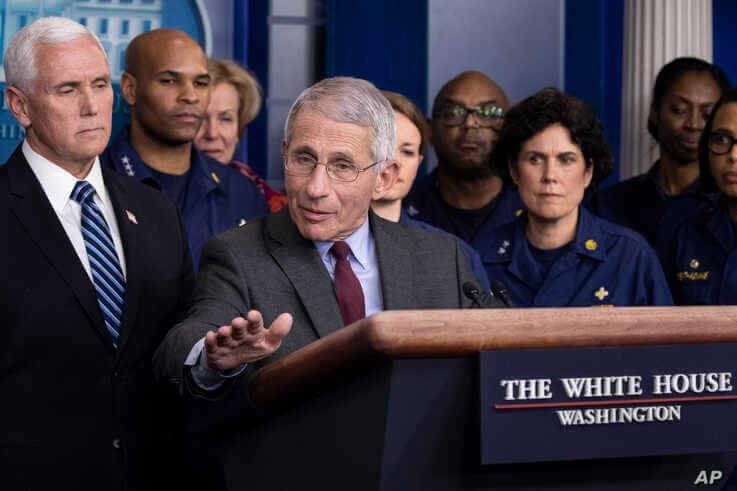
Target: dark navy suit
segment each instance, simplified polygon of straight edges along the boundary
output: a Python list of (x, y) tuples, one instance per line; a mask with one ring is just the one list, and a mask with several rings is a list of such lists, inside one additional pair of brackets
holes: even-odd
[(629, 230), (596, 217), (581, 206), (576, 236), (570, 249), (553, 263), (547, 275), (543, 278), (538, 264), (533, 257), (525, 234), (526, 216), (495, 230), (493, 239), (488, 242), (482, 256), (489, 278), (504, 281), (512, 300), (520, 307), (604, 306), (671, 305), (672, 301), (666, 280), (656, 255), (643, 238)]
[(152, 354), (169, 330), (186, 311), (193, 278), (185, 232), (174, 204), (164, 195), (103, 167), (103, 178), (115, 212), (126, 263), (127, 274), (119, 346), (114, 349), (93, 286), (60, 221), (19, 147), (0, 170), (0, 346), (0, 489), (40, 491), (183, 489), (177, 478), (183, 474), (175, 459), (180, 445), (171, 439), (177, 419), (173, 406), (155, 386), (152, 370)]
[[(242, 224), (254, 218), (268, 214), (270, 210), (264, 196), (252, 181), (235, 171), (203, 154), (193, 147), (191, 158), (190, 177), (183, 202), (178, 204), (187, 232), (194, 265), (197, 270), (201, 248), (207, 239), (219, 233)], [(128, 131), (124, 128), (103, 154), (100, 161), (123, 175), (127, 175), (161, 190), (163, 185), (156, 179), (155, 174), (130, 144)]]

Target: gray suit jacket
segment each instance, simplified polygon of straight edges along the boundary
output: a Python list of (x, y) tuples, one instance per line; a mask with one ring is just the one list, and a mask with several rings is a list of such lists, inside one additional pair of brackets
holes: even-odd
[[(157, 377), (195, 395), (201, 395), (188, 380), (183, 362), (193, 346), (208, 331), (230, 323), (233, 318), (244, 315), (251, 309), (260, 310), (268, 327), (280, 313), (290, 312), (294, 319), (293, 328), (275, 354), (250, 366), (243, 376), (230, 385), (245, 387), (249, 373), (344, 326), (330, 277), (313, 243), (301, 236), (285, 208), (282, 212), (252, 221), (242, 227), (228, 231), (210, 240), (203, 249), (194, 300), (187, 319), (170, 331), (156, 354), (154, 364)], [(477, 282), (456, 240), (412, 226), (387, 221), (371, 213), (370, 225), (375, 243), (385, 310), (463, 308), (472, 305), (462, 292), (462, 285), (468, 281)]]

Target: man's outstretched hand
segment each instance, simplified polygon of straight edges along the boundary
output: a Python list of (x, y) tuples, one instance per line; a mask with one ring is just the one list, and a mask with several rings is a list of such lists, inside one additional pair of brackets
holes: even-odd
[(205, 337), (205, 349), (207, 364), (212, 368), (222, 371), (231, 370), (245, 363), (251, 363), (271, 355), (280, 347), (282, 340), (290, 331), (293, 323), (293, 317), (288, 313), (281, 313), (266, 330), (264, 326), (263, 317), (259, 311), (252, 310), (247, 313), (246, 318), (240, 317), (234, 318), (229, 325), (221, 326), (215, 331), (208, 332)]

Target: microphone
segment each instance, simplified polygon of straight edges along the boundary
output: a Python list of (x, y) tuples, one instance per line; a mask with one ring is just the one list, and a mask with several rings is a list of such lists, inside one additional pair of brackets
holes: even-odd
[(484, 308), (484, 304), (486, 303), (486, 294), (480, 290), (478, 286), (473, 282), (469, 281), (462, 284), (462, 289), (465, 296), (473, 302), (471, 308)]
[(494, 280), (491, 284), (491, 290), (494, 296), (500, 299), (505, 306), (509, 308), (515, 307), (514, 302), (510, 298), (506, 287), (504, 283), (499, 280)]

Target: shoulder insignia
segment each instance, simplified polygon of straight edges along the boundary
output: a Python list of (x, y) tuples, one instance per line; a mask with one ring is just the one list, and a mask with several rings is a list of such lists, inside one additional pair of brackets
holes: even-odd
[(220, 184), (220, 180), (218, 176), (215, 172), (211, 172), (211, 176), (213, 180), (216, 184)]
[(135, 173), (132, 165), (128, 156), (126, 155), (125, 155), (120, 159), (125, 171), (128, 176), (132, 177)]

